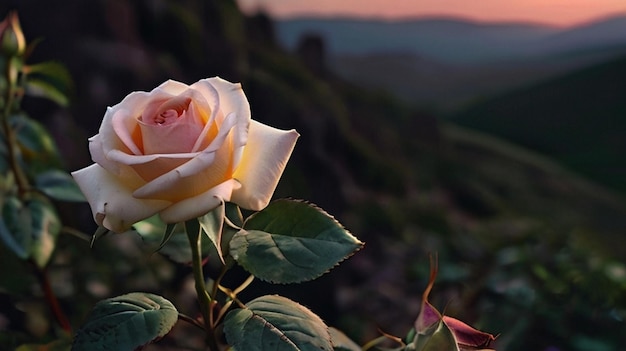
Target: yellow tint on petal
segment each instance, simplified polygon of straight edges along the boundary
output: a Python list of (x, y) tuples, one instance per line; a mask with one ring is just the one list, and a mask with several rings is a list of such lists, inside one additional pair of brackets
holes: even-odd
[[(178, 168), (151, 180), (132, 194), (138, 198), (167, 200), (168, 201), (176, 202), (199, 195), (224, 182), (232, 178), (232, 160), (230, 156), (231, 150), (229, 144), (222, 147), (213, 154), (212, 162), (209, 162), (208, 166), (200, 168), (198, 171), (187, 176), (183, 176)], [(198, 158), (187, 161), (190, 163), (204, 163)], [(188, 165), (181, 165), (180, 169)]]
[(238, 185), (233, 179), (229, 179), (205, 192), (173, 204), (173, 205), (160, 212), (161, 219), (166, 223), (177, 223), (201, 216), (216, 208), (224, 201), (229, 201), (232, 192)]
[(160, 176), (169, 172), (185, 163), (191, 159), (189, 158), (173, 158), (161, 157), (152, 161), (144, 163), (129, 165), (141, 178), (147, 182), (149, 182)]
[[(131, 116), (129, 111), (125, 109), (119, 109), (115, 111), (108, 109), (99, 134), (102, 134), (103, 141), (110, 145), (112, 149), (117, 148), (127, 153), (137, 155), (141, 154), (141, 149), (140, 144), (136, 144), (132, 134), (134, 133), (137, 126), (137, 121)], [(107, 118), (111, 113), (110, 125), (106, 123)], [(121, 143), (115, 141), (117, 140), (121, 141)]]
[(138, 125), (132, 130), (131, 134), (131, 138), (135, 144), (141, 152), (141, 154), (144, 154), (143, 144), (143, 140), (141, 130)]
[(247, 145), (245, 146), (241, 161), (233, 176), (241, 183), (241, 187), (233, 192), (232, 201), (244, 208), (257, 211), (263, 209), (269, 202), (292, 152), (299, 135), (295, 130), (286, 131), (277, 129), (252, 120), (250, 126)]

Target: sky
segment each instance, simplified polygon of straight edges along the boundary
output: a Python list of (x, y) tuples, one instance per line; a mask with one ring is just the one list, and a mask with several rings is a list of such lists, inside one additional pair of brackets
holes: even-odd
[(489, 22), (515, 21), (540, 23), (564, 27), (577, 25), (618, 14), (626, 14), (626, 0), (237, 0), (242, 10), (247, 13), (254, 13), (261, 7), (273, 17), (282, 18), (287, 18), (305, 15), (334, 16), (350, 16), (382, 18), (388, 19), (445, 16), (462, 17), (477, 21)]

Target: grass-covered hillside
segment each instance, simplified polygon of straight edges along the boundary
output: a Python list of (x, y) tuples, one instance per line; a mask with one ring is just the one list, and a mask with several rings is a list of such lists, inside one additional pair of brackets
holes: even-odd
[(561, 77), (484, 100), (453, 116), (452, 119), (455, 123), (498, 136), (550, 156), (564, 165), (597, 181), (626, 193), (626, 115), (626, 56), (583, 69)]

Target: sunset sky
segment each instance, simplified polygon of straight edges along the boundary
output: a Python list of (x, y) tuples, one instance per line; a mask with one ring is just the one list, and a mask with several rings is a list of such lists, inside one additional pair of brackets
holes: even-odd
[(275, 17), (293, 17), (301, 15), (311, 15), (332, 16), (345, 15), (367, 17), (375, 17), (391, 19), (395, 18), (445, 16), (463, 17), (479, 21), (497, 22), (502, 21), (516, 21), (535, 22), (563, 26), (570, 26), (617, 14), (626, 14), (626, 0), (237, 0), (244, 12), (253, 13), (260, 8), (264, 9)]

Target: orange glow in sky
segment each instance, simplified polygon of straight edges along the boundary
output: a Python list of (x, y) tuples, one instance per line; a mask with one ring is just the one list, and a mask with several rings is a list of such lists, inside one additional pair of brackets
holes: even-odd
[(535, 22), (563, 26), (570, 26), (614, 15), (626, 15), (626, 0), (237, 0), (243, 11), (249, 13), (254, 13), (259, 9), (263, 9), (274, 17), (293, 17), (306, 15), (375, 17), (387, 19), (444, 16), (465, 17), (473, 20), (490, 22), (513, 21)]

